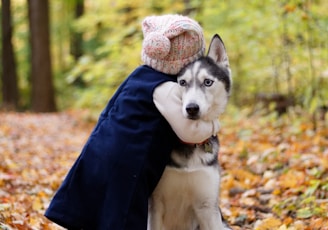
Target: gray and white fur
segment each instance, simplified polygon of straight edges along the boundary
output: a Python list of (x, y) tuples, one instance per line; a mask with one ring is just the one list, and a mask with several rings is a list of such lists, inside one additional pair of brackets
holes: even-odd
[[(220, 168), (218, 160), (219, 142), (217, 136), (213, 136), (202, 143), (195, 144), (181, 143), (175, 148), (171, 154), (171, 159), (164, 172), (162, 177), (154, 191), (150, 200), (149, 217), (148, 230), (226, 230), (231, 229), (223, 219), (219, 206), (220, 172)], [(201, 119), (210, 121), (218, 118), (219, 115), (224, 112), (230, 93), (232, 81), (228, 57), (223, 43), (221, 39), (218, 35), (214, 35), (211, 42), (207, 56), (202, 57), (184, 68), (179, 74), (177, 80), (181, 90), (183, 103), (182, 110), (185, 117), (194, 120)]]

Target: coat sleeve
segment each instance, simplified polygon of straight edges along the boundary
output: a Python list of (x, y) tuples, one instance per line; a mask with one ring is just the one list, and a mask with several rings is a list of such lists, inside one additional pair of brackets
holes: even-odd
[(196, 120), (192, 120), (185, 117), (182, 112), (182, 104), (180, 92), (179, 92), (177, 83), (173, 82), (165, 82), (157, 87), (154, 91), (153, 96), (153, 100), (157, 108), (169, 123), (174, 131), (177, 135), (183, 142), (192, 143), (200, 143), (204, 141), (213, 135), (217, 135), (220, 126), (218, 119), (212, 121)]

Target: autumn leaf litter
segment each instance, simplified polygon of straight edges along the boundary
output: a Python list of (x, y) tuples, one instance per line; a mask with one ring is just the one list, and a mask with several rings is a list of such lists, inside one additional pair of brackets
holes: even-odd
[[(248, 117), (242, 113), (231, 116), (225, 116), (221, 118), (222, 128), (219, 134), (221, 145), (219, 157), (222, 167), (221, 196), (221, 208), (225, 217), (234, 229), (249, 229), (264, 230), (268, 229), (290, 230), (313, 229), (328, 230), (328, 126), (322, 121), (314, 132), (310, 119), (297, 119), (286, 116), (282, 118), (270, 117)], [(47, 114), (11, 113), (0, 113), (0, 229), (62, 229), (48, 220), (43, 215), (54, 193), (78, 155), (92, 129), (94, 122), (90, 123), (87, 113), (74, 112)]]

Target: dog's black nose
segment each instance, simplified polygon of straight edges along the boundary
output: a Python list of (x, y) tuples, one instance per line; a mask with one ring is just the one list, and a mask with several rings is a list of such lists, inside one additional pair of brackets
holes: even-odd
[(194, 116), (198, 115), (199, 110), (199, 106), (198, 105), (194, 103), (191, 103), (186, 106), (186, 110), (188, 114), (189, 115), (194, 117)]

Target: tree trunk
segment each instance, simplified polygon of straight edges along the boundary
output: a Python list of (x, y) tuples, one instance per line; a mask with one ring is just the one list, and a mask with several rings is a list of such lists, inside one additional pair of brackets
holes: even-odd
[(7, 110), (13, 110), (17, 109), (18, 105), (18, 85), (17, 80), (16, 65), (14, 55), (12, 41), (11, 43), (12, 35), (11, 15), (10, 4), (10, 0), (1, 0), (2, 6), (2, 72), (2, 90), (3, 108)]
[(183, 14), (184, 15), (189, 15), (202, 13), (201, 12), (203, 8), (203, 1), (198, 1), (198, 3), (193, 5), (191, 0), (184, 0), (183, 3), (184, 1), (185, 8)]
[[(82, 56), (83, 52), (82, 46), (83, 40), (83, 35), (81, 32), (77, 32), (73, 31), (71, 35), (71, 53), (73, 56), (75, 60), (77, 60)], [(74, 17), (76, 19), (80, 18), (84, 13), (84, 0), (76, 0), (74, 8), (75, 12)]]
[[(70, 52), (76, 62), (77, 62), (79, 58), (83, 55), (83, 34), (80, 32), (75, 31), (71, 28), (70, 45)], [(81, 17), (84, 13), (84, 0), (75, 0), (74, 3), (74, 18), (75, 20)], [(83, 80), (82, 75), (81, 75), (77, 77), (73, 83), (76, 86), (81, 87), (85, 87), (85, 83)]]
[(51, 112), (56, 111), (56, 105), (55, 101), (54, 88), (52, 78), (52, 74), (50, 50), (49, 27), (49, 7), (48, 0), (28, 0), (29, 23), (30, 31), (31, 55), (31, 72), (32, 94), (32, 110), (36, 112)]

